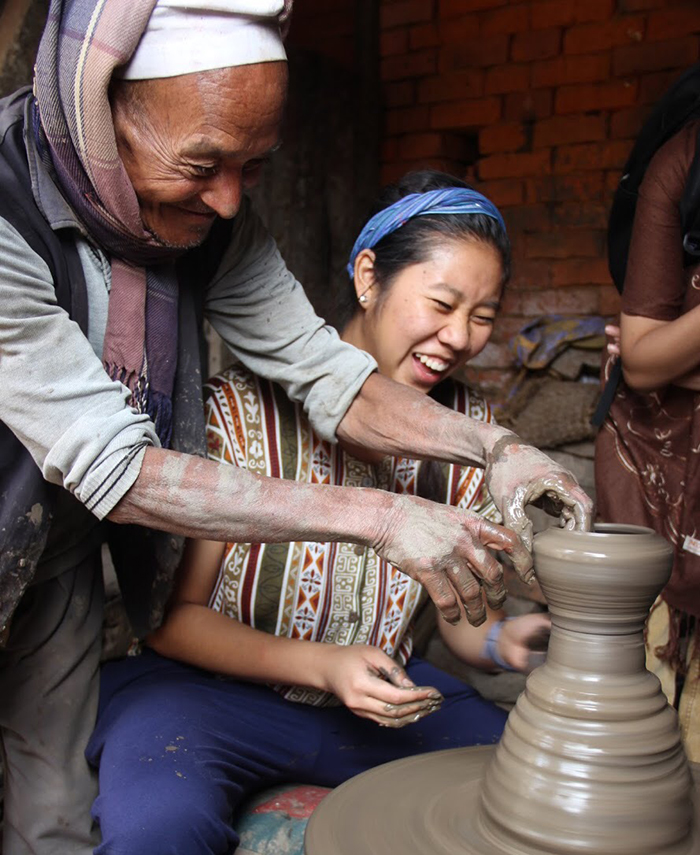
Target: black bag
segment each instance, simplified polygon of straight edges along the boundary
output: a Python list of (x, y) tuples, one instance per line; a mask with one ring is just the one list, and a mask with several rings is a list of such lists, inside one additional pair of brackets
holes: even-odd
[[(700, 118), (700, 62), (685, 72), (671, 87), (656, 106), (640, 132), (623, 169), (623, 173), (613, 199), (607, 233), (609, 271), (617, 290), (622, 293), (625, 279), (629, 249), (639, 189), (648, 165), (658, 149), (689, 122)], [(680, 211), (683, 236), (684, 264), (694, 263), (694, 257), (700, 256), (700, 133), (695, 154), (691, 164), (680, 205)], [(621, 374), (621, 366), (619, 358), (613, 366), (591, 423), (599, 427), (604, 420), (614, 397)]]

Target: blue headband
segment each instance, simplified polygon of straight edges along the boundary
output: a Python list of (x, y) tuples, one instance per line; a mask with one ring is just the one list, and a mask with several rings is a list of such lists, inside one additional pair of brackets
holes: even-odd
[(410, 219), (417, 216), (439, 214), (483, 214), (497, 221), (506, 234), (506, 229), (504, 221), (500, 213), (493, 203), (483, 195), (472, 189), (454, 187), (408, 195), (380, 211), (367, 221), (353, 247), (347, 269), (352, 279), (354, 275), (354, 264), (357, 256), (363, 249), (370, 249), (386, 236), (401, 227)]

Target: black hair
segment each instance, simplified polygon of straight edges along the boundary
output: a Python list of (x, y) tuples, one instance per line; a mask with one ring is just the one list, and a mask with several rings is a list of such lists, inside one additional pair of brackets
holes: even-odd
[[(467, 216), (458, 214), (415, 216), (404, 225), (382, 238), (372, 249), (374, 253), (374, 277), (381, 293), (386, 293), (395, 278), (405, 267), (425, 261), (437, 242), (445, 239), (458, 240), (469, 239), (490, 245), (497, 251), (502, 263), (502, 287), (506, 284), (510, 276), (511, 264), (511, 251), (508, 236), (498, 221), (484, 214), (471, 214)], [(458, 178), (435, 170), (424, 170), (406, 173), (398, 182), (386, 186), (380, 193), (368, 219), (408, 195), (450, 188), (475, 189)], [(357, 308), (357, 297), (351, 281), (343, 308), (343, 319), (348, 322)]]
[[(374, 253), (374, 281), (379, 287), (379, 300), (387, 294), (395, 277), (406, 267), (426, 260), (439, 240), (471, 240), (492, 246), (500, 257), (502, 268), (501, 286), (505, 287), (511, 272), (511, 249), (507, 234), (498, 221), (484, 214), (456, 215), (440, 215), (415, 216), (405, 224), (380, 240), (372, 249)], [(408, 172), (397, 182), (383, 189), (367, 219), (408, 195), (450, 188), (475, 189), (457, 177), (434, 170)], [(416, 489), (417, 495), (438, 502), (445, 502), (447, 485), (445, 466), (435, 461), (423, 461), (419, 466)], [(449, 407), (454, 395), (454, 383), (450, 377), (430, 390), (430, 397)], [(342, 310), (344, 321), (348, 321), (357, 309), (357, 296), (351, 279)]]

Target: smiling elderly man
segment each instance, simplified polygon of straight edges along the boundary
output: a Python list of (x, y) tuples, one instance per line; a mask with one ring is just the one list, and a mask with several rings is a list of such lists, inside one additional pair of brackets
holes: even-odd
[[(503, 429), (455, 414), (418, 393), (380, 377), (370, 356), (344, 344), (315, 314), (243, 195), (277, 142), (288, 80), (281, 36), (282, 0), (53, 0), (37, 60), (34, 92), (20, 91), (0, 104), (0, 556), (1, 612), (5, 649), (0, 655), (0, 720), (6, 764), (4, 855), (87, 853), (95, 842), (89, 812), (95, 788), (82, 755), (96, 711), (102, 611), (100, 550), (109, 530), (125, 596), (142, 631), (151, 581), (172, 569), (179, 555), (179, 534), (231, 541), (344, 540), (367, 545), (423, 583), (448, 620), (457, 621), (464, 607), (473, 623), (484, 619), (480, 582), (494, 605), (505, 596), (500, 569), (490, 550), (506, 550), (525, 577), (531, 572), (528, 552), (517, 534), (465, 512), (379, 491), (302, 485), (203, 460), (200, 342), (202, 316), (208, 318), (238, 358), (256, 372), (277, 381), (304, 406), (320, 436), (393, 454), (485, 465), (489, 487), (508, 527), (529, 538), (524, 505), (544, 496), (557, 502), (565, 525), (589, 524), (591, 504), (568, 473)], [(161, 540), (143, 529), (171, 533)]]

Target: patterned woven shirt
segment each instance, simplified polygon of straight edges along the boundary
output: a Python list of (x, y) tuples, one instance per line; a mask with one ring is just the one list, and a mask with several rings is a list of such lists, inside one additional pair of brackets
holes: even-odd
[[(284, 637), (344, 645), (359, 643), (377, 646), (403, 666), (409, 660), (413, 646), (411, 622), (428, 597), (422, 586), (379, 557), (371, 548), (349, 543), (294, 542), (261, 544), (228, 543), (209, 606), (256, 629)], [(255, 375), (241, 365), (235, 365), (209, 381), (205, 387), (208, 454), (211, 459), (266, 476), (284, 478), (310, 484), (377, 488), (400, 494), (416, 495), (419, 461), (386, 456), (379, 465), (362, 461), (315, 435), (300, 405), (290, 402), (280, 387)], [(445, 465), (445, 502), (500, 522), (500, 515), (486, 489), (482, 469)], [(464, 385), (454, 382), (453, 409), (485, 422), (494, 422), (488, 403)], [(275, 686), (287, 699), (322, 706), (338, 703), (332, 694), (300, 686)]]

